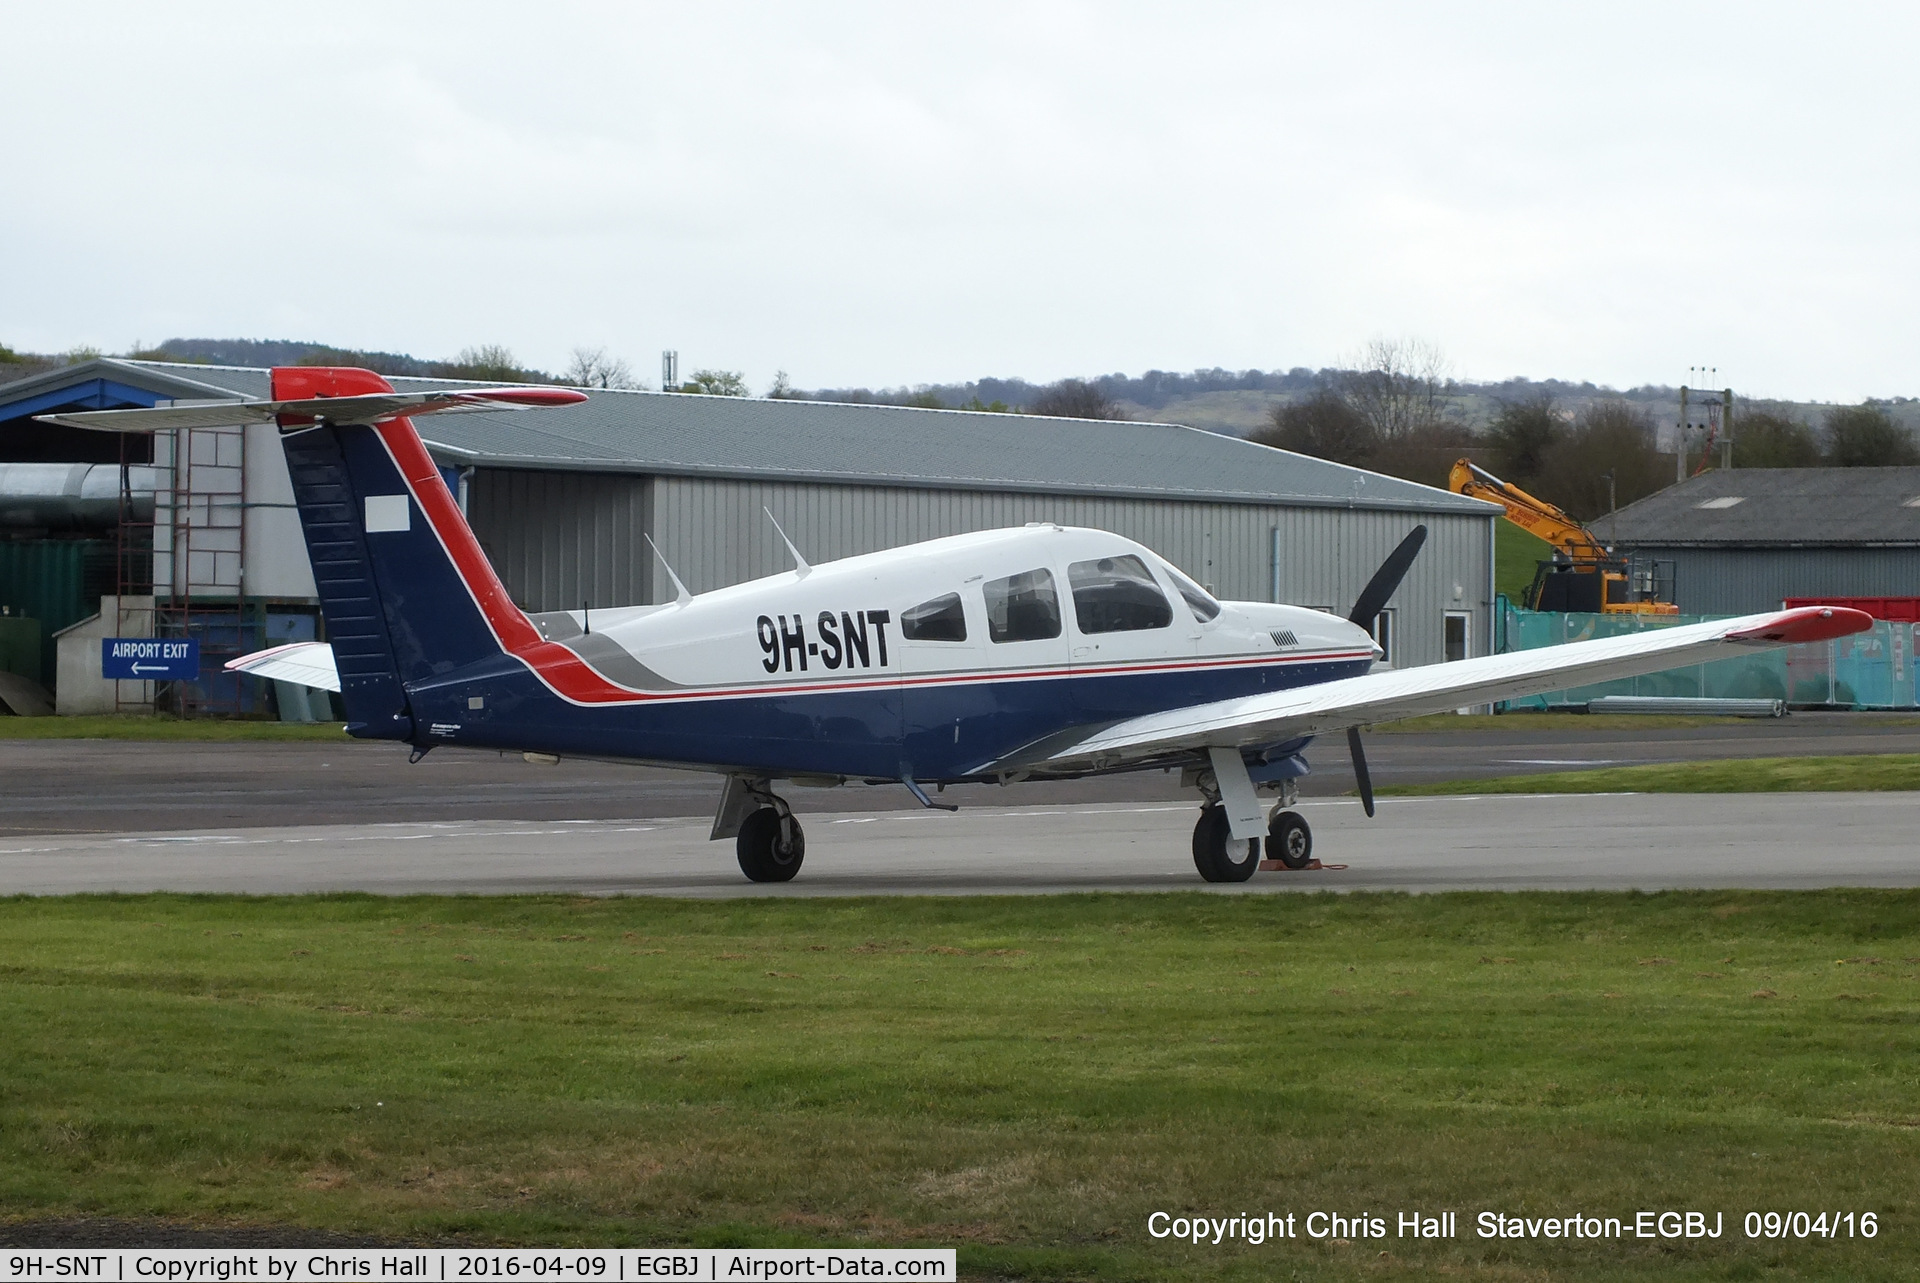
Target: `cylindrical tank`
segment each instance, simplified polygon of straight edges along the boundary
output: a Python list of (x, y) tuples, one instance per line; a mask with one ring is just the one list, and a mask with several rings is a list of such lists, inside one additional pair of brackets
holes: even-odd
[[(0, 527), (58, 530), (101, 530), (113, 528), (121, 519), (121, 468), (118, 464), (0, 463)], [(132, 504), (131, 519), (144, 522), (153, 520), (155, 491), (161, 480), (160, 470), (147, 465), (131, 465), (127, 469)]]

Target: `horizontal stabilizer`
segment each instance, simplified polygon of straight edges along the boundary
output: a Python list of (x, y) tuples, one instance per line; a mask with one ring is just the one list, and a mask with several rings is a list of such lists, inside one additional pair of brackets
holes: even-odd
[(307, 426), (320, 422), (342, 425), (373, 424), (405, 416), (453, 412), (504, 411), (569, 405), (589, 399), (585, 393), (569, 388), (527, 385), (517, 386), (402, 393), (394, 392), (275, 401), (233, 400), (178, 402), (147, 408), (71, 412), (34, 416), (42, 422), (101, 431), (144, 433), (181, 428), (204, 428), (278, 422), (284, 427)]
[(1296, 738), (1649, 673), (1686, 664), (1730, 657), (1742, 650), (1827, 640), (1867, 630), (1874, 622), (1866, 613), (1844, 608), (1802, 608), (1682, 626), (1654, 628), (1632, 634), (1365, 675), (1145, 715), (1094, 730), (1074, 743), (1051, 742), (1041, 756), (993, 763), (987, 771), (1042, 765), (1048, 769), (1106, 769), (1135, 761), (1219, 747), (1258, 747)]
[(225, 664), (224, 669), (278, 681), (283, 681), (339, 693), (341, 685), (331, 646), (327, 643), (304, 642), (284, 645), (242, 656)]

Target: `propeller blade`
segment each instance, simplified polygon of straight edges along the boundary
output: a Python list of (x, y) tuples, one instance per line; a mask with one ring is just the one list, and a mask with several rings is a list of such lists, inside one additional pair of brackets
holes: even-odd
[(1426, 540), (1428, 531), (1424, 524), (1414, 528), (1385, 560), (1358, 598), (1349, 617), (1350, 621), (1371, 631), (1375, 619), (1385, 607)]
[(1371, 819), (1375, 814), (1374, 795), (1359, 728), (1350, 726), (1347, 730), (1348, 746), (1360, 797), (1366, 814)]

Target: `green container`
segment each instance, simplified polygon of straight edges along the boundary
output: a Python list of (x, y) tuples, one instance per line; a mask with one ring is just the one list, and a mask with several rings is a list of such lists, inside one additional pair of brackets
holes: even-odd
[(115, 545), (109, 540), (0, 540), (0, 604), (12, 615), (39, 621), (38, 668), (23, 674), (52, 690), (58, 662), (52, 634), (98, 613), (100, 596), (115, 592), (114, 569)]
[(0, 615), (0, 670), (28, 678), (42, 685), (42, 667), (43, 637), (39, 619), (16, 615)]

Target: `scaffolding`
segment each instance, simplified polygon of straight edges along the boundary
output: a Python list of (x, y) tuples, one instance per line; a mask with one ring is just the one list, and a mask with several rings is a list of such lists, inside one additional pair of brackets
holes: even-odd
[[(141, 503), (143, 493), (133, 487), (133, 466), (151, 464), (151, 458), (135, 459), (137, 438), (131, 434), (119, 435), (119, 500), (114, 555), (113, 598), (117, 615), (111, 636), (151, 636), (154, 631), (154, 576), (153, 553), (156, 526), (154, 506)], [(115, 680), (115, 713), (149, 712), (154, 707), (155, 683), (148, 681)]]
[(246, 591), (246, 428), (241, 425), (174, 429), (154, 435), (153, 462), (157, 478), (152, 522), (139, 523), (124, 469), (119, 569), (123, 616), (143, 582), (152, 596), (152, 636), (190, 638), (198, 641), (202, 677), (197, 681), (155, 683), (151, 702), (181, 716), (252, 712), (249, 687), (223, 670), (225, 662), (258, 648), (261, 619)]

